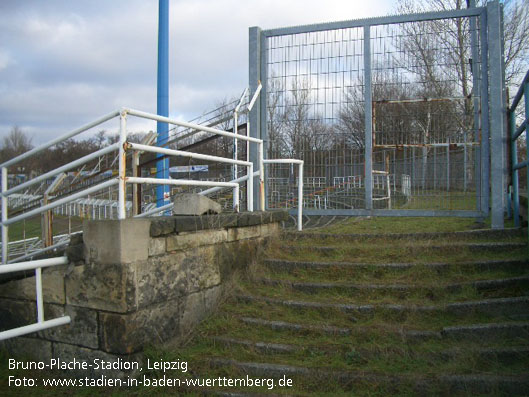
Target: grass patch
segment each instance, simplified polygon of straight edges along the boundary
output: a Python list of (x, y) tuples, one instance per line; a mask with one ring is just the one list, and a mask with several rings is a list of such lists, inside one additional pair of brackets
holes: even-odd
[[(41, 227), (41, 217), (39, 216), (32, 217), (22, 221), (11, 224), (8, 231), (9, 241), (16, 241), (36, 237), (40, 238), (42, 230)], [(76, 231), (81, 229), (82, 225), (83, 219), (78, 217), (70, 217), (70, 221), (67, 216), (54, 215), (53, 222), (53, 226), (54, 234), (59, 234), (68, 233), (68, 230)]]
[(476, 210), (476, 196), (475, 192), (471, 192), (467, 193), (463, 192), (449, 192), (445, 191), (423, 190), (420, 195), (412, 195), (409, 200), (408, 200), (402, 204), (397, 204), (394, 208), (401, 209), (428, 210)]
[[(415, 233), (438, 232), (447, 232), (471, 230), (482, 228), (490, 227), (490, 219), (485, 220), (485, 224), (476, 222), (476, 220), (471, 218), (439, 217), (352, 217), (348, 219), (317, 230), (323, 233), (349, 234), (364, 233), (379, 233), (383, 234), (392, 233)], [(506, 227), (514, 227), (512, 221), (506, 221)]]
[(447, 245), (445, 250), (435, 247), (433, 242), (427, 242), (420, 245), (407, 245), (405, 241), (352, 242), (343, 242), (332, 246), (333, 250), (322, 251), (317, 249), (321, 245), (318, 240), (304, 239), (294, 245), (285, 246), (280, 240), (271, 243), (266, 257), (277, 259), (300, 261), (366, 263), (446, 263), (469, 262), (492, 260), (527, 259), (527, 248), (525, 247), (509, 250), (484, 250), (478, 251), (464, 247), (460, 247)]

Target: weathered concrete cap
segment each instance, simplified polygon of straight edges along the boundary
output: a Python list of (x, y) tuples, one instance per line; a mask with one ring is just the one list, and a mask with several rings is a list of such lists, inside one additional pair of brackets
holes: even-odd
[(193, 193), (184, 193), (176, 196), (173, 203), (173, 214), (178, 215), (193, 215), (216, 214), (221, 213), (222, 209), (221, 205), (212, 200), (207, 197)]

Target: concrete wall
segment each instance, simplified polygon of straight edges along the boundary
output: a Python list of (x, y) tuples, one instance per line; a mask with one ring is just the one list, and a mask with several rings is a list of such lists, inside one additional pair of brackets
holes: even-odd
[[(14, 354), (46, 360), (59, 357), (63, 360), (99, 358), (114, 361), (118, 359), (139, 360), (144, 345), (157, 344), (186, 335), (201, 320), (216, 307), (226, 290), (235, 271), (244, 271), (262, 247), (265, 239), (279, 233), (279, 223), (287, 217), (285, 212), (251, 213), (199, 216), (129, 219), (121, 221), (84, 221), (82, 238), (74, 239), (67, 251), (71, 264), (42, 271), (46, 320), (65, 314), (72, 317), (71, 324), (3, 342), (4, 346)], [(34, 276), (0, 285), (0, 328), (7, 329), (36, 322)]]

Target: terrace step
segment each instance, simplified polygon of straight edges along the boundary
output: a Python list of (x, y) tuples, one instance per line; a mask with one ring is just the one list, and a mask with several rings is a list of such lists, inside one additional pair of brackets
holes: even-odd
[[(529, 342), (529, 322), (503, 322), (501, 323), (473, 324), (461, 326), (449, 326), (441, 328), (439, 331), (433, 330), (424, 330), (402, 329), (387, 327), (383, 327), (384, 332), (402, 337), (404, 340), (416, 341), (428, 339), (448, 339), (489, 341), (504, 338), (517, 338)], [(290, 331), (306, 333), (314, 333), (336, 335), (349, 335), (353, 333), (368, 333), (373, 332), (374, 328), (367, 326), (355, 326), (351, 328), (337, 327), (325, 325), (311, 325), (249, 317), (241, 317), (240, 320), (244, 323), (250, 325), (266, 327), (278, 331)]]
[(500, 288), (529, 287), (529, 276), (516, 277), (500, 279), (483, 280), (468, 282), (428, 285), (406, 284), (365, 284), (326, 282), (328, 283), (315, 282), (299, 282), (281, 279), (265, 278), (260, 278), (253, 280), (263, 285), (278, 286), (287, 286), (293, 289), (307, 293), (317, 293), (321, 291), (334, 290), (348, 293), (352, 293), (360, 291), (394, 291), (403, 292), (423, 290), (444, 290), (450, 292), (455, 292), (460, 291), (466, 287), (470, 287), (480, 291), (494, 290)]
[(301, 347), (299, 346), (275, 343), (259, 342), (255, 342), (242, 339), (226, 337), (227, 336), (218, 336), (211, 338), (214, 342), (223, 344), (229, 346), (238, 345), (250, 348), (257, 351), (265, 353), (271, 353), (278, 354), (291, 353), (301, 349)]
[(352, 333), (351, 329), (341, 327), (317, 325), (309, 325), (299, 324), (281, 321), (274, 321), (257, 318), (243, 317), (239, 320), (246, 324), (268, 327), (274, 330), (285, 331), (313, 332), (322, 333), (333, 335), (348, 335)]
[[(283, 232), (281, 240), (269, 244), (268, 258), (262, 258), (234, 290), (232, 298), (227, 301), (218, 320), (205, 329), (202, 340), (207, 371), (265, 378), (294, 378), (295, 387), (278, 391), (291, 395), (527, 395), (529, 384), (529, 262), (525, 255), (522, 229), (488, 230), (443, 233), (349, 234), (340, 236), (332, 233)], [(308, 226), (321, 227), (332, 219), (311, 219)], [(313, 259), (336, 254), (340, 261)], [(244, 395), (247, 389), (226, 395)]]
[(511, 338), (515, 339), (519, 338), (529, 342), (529, 322), (508, 322), (506, 323), (494, 323), (444, 327), (441, 332), (442, 337), (455, 339), (459, 340), (464, 339), (494, 340)]
[[(483, 348), (466, 350), (459, 348), (445, 350), (438, 352), (414, 352), (412, 344), (404, 351), (398, 348), (392, 349), (385, 348), (355, 349), (355, 353), (364, 361), (373, 358), (377, 358), (382, 355), (386, 356), (391, 355), (408, 355), (411, 353), (415, 355), (425, 355), (432, 359), (454, 360), (459, 358), (465, 354), (470, 354), (480, 360), (493, 361), (497, 361), (506, 364), (512, 364), (527, 357), (529, 353), (529, 346), (521, 346), (497, 348)], [(261, 341), (257, 342), (250, 340), (220, 336), (211, 338), (215, 343), (219, 343), (229, 346), (242, 346), (261, 353), (270, 354), (284, 354), (305, 351), (319, 354), (326, 353), (333, 355), (339, 353), (342, 349), (338, 345), (312, 346), (309, 347), (297, 344), (280, 344)]]
[(524, 236), (527, 230), (522, 228), (507, 228), (505, 229), (484, 229), (449, 232), (406, 233), (366, 233), (346, 234), (328, 233), (306, 232), (284, 231), (283, 234), (284, 238), (291, 241), (309, 239), (315, 240), (334, 239), (341, 241), (364, 241), (385, 239), (390, 241), (399, 240), (432, 240), (451, 239), (458, 240), (469, 239), (494, 238), (498, 239), (505, 238), (512, 238)]
[[(520, 249), (527, 247), (527, 243), (507, 242), (493, 242), (487, 243), (482, 242), (478, 243), (457, 243), (437, 245), (421, 245), (417, 244), (411, 245), (401, 245), (400, 248), (404, 248), (410, 251), (430, 251), (428, 252), (437, 251), (444, 252), (448, 250), (467, 250), (473, 252), (482, 252), (487, 251), (502, 252)], [(289, 252), (315, 252), (324, 255), (331, 255), (336, 253), (353, 251), (357, 248), (354, 247), (348, 247), (344, 248), (332, 246), (318, 246), (314, 245), (308, 246), (299, 246), (283, 244), (279, 249)], [(375, 250), (379, 250), (378, 246), (375, 245), (370, 249)]]
[(500, 298), (475, 301), (469, 301), (453, 303), (441, 305), (430, 305), (426, 306), (416, 305), (386, 304), (345, 304), (318, 302), (287, 300), (259, 296), (247, 295), (238, 295), (237, 300), (250, 303), (256, 302), (293, 307), (301, 309), (332, 310), (337, 310), (358, 315), (372, 314), (376, 311), (403, 313), (412, 312), (445, 312), (462, 316), (478, 312), (489, 315), (501, 315), (506, 316), (529, 315), (529, 296), (516, 297), (512, 298)]
[[(424, 264), (416, 263), (366, 263), (309, 261), (296, 261), (270, 258), (263, 261), (263, 265), (272, 270), (284, 270), (291, 271), (297, 269), (315, 269), (319, 270), (328, 269), (332, 269), (336, 270), (343, 269), (366, 269), (397, 270), (407, 270), (416, 267), (422, 266), (440, 271), (447, 270), (453, 267), (455, 264), (447, 263), (428, 263)], [(525, 270), (529, 269), (529, 261), (525, 260), (492, 260), (490, 261), (481, 261), (457, 263), (457, 266), (462, 269), (476, 271), (516, 270)]]

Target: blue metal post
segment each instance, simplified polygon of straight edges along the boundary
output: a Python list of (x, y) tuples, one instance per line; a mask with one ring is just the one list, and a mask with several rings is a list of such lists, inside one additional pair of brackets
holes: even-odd
[[(157, 114), (165, 117), (169, 117), (169, 0), (159, 0), (159, 20), (158, 43), (158, 58), (157, 81)], [(168, 204), (170, 191), (168, 185), (158, 185), (156, 189), (156, 202), (158, 207)], [(157, 122), (157, 146), (163, 146), (168, 140), (168, 123)], [(157, 178), (169, 179), (169, 159), (165, 158), (157, 161)]]

